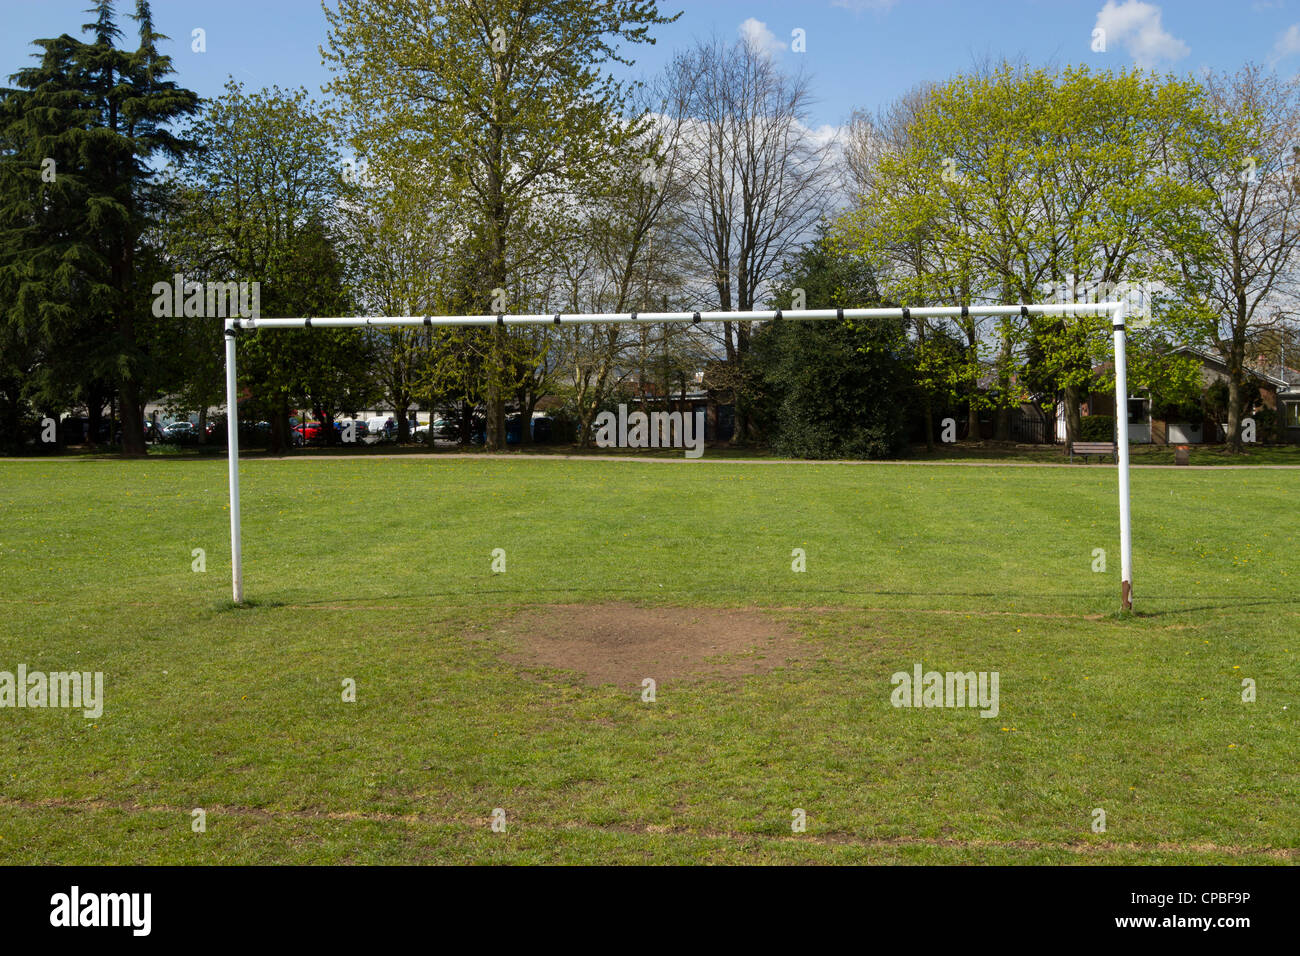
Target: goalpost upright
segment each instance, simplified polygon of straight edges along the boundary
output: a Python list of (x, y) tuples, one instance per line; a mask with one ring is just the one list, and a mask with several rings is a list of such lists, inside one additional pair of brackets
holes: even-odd
[(739, 321), (804, 321), (858, 319), (956, 318), (970, 316), (1003, 317), (1017, 315), (1109, 315), (1112, 323), (1116, 383), (1117, 453), (1121, 550), (1121, 606), (1131, 609), (1131, 554), (1125, 310), (1122, 302), (898, 308), (820, 309), (758, 311), (660, 312), (444, 316), (292, 318), (232, 318), (225, 321), (228, 458), (233, 602), (243, 603), (242, 563), (238, 455), (238, 404), (236, 366), (236, 341), (240, 330), (426, 326), (561, 325), (586, 324)]

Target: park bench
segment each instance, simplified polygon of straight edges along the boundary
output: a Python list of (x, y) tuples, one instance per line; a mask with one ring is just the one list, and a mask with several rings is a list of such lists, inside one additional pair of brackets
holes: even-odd
[(1099, 458), (1108, 455), (1115, 457), (1117, 453), (1116, 442), (1088, 442), (1072, 442), (1070, 448), (1070, 462), (1075, 454), (1082, 456), (1086, 464), (1089, 455), (1097, 455)]

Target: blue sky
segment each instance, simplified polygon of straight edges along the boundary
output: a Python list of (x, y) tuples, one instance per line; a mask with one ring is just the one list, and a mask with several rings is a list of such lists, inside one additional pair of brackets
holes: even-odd
[[(813, 125), (840, 124), (855, 107), (876, 110), (919, 82), (942, 79), (969, 66), (976, 58), (1024, 58), (1032, 64), (1087, 63), (1099, 68), (1119, 68), (1135, 64), (1182, 73), (1234, 69), (1249, 60), (1269, 63), (1288, 76), (1300, 69), (1300, 0), (1168, 0), (1162, 3), (1059, 0), (783, 0), (682, 0), (672, 5), (661, 0), (663, 11), (685, 10), (679, 22), (660, 30), (655, 48), (640, 48), (638, 69), (652, 71), (663, 65), (673, 50), (712, 33), (733, 38), (743, 26), (790, 68), (803, 67), (812, 75), (815, 96)], [(317, 49), (326, 31), (319, 0), (155, 0), (153, 6), (159, 29), (173, 38), (172, 49), (181, 82), (205, 96), (218, 94), (229, 73), (251, 85), (305, 86), (315, 93), (328, 78)], [(89, 0), (0, 0), (0, 72), (4, 78), (25, 63), (31, 38), (79, 31)], [(189, 39), (194, 28), (206, 30), (206, 53), (192, 53)], [(1100, 25), (1106, 30), (1106, 52), (1093, 52), (1093, 31)], [(791, 52), (792, 30), (804, 30), (806, 53)], [(118, 0), (123, 23), (133, 7), (134, 0)]]

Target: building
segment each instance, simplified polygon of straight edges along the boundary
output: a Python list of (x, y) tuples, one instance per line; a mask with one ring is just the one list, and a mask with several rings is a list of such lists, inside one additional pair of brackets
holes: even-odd
[[(1226, 423), (1203, 414), (1197, 420), (1153, 418), (1150, 396), (1135, 391), (1128, 397), (1127, 420), (1129, 441), (1133, 443), (1174, 444), (1220, 443), (1226, 440)], [(1261, 404), (1279, 414), (1284, 441), (1300, 443), (1300, 374), (1287, 369), (1269, 371), (1259, 367), (1248, 367), (1246, 371), (1259, 387)], [(1191, 346), (1179, 346), (1173, 352), (1194, 359), (1200, 364), (1203, 389), (1228, 380), (1227, 365), (1221, 358), (1211, 352)], [(1115, 403), (1113, 389), (1092, 391), (1084, 410), (1085, 415), (1114, 415)], [(1111, 365), (1107, 363), (1093, 370), (1100, 374), (1109, 373)], [(1245, 409), (1243, 414), (1248, 418), (1252, 409)]]

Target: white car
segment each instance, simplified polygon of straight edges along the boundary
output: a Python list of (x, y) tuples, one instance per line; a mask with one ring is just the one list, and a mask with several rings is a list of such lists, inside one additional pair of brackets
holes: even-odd
[(373, 417), (366, 422), (369, 435), (374, 441), (391, 441), (396, 437), (397, 424), (391, 415), (386, 417)]

